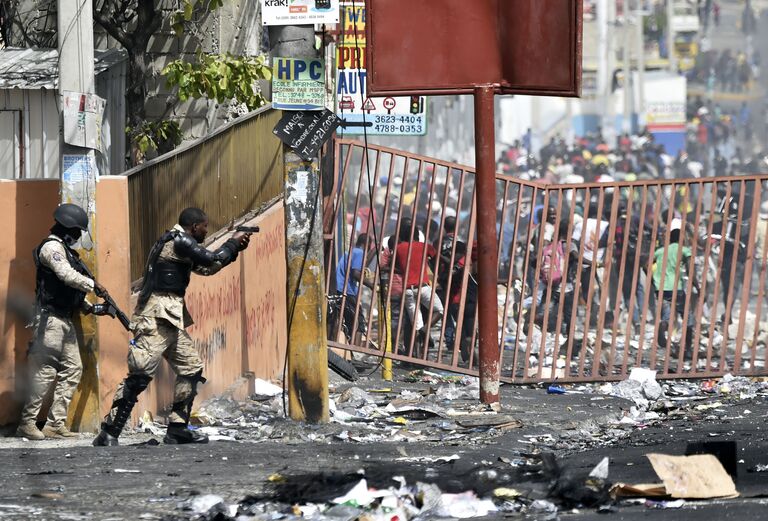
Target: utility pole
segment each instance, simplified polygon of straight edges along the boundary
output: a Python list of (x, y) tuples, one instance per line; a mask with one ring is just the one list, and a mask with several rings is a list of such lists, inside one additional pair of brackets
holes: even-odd
[[(72, 93), (80, 94), (80, 100), (85, 101), (95, 94), (92, 0), (58, 0), (58, 29), (60, 116), (60, 131), (61, 201), (80, 205), (89, 215), (89, 232), (83, 234), (81, 241), (81, 257), (92, 273), (96, 274), (96, 254), (97, 248), (95, 218), (95, 204), (97, 172), (96, 156), (94, 149), (68, 144), (74, 139), (66, 133), (66, 118), (77, 117), (77, 109), (67, 108), (66, 99), (78, 99)], [(92, 315), (84, 316), (79, 317), (80, 351), (84, 372), (69, 409), (68, 422), (72, 430), (96, 432), (100, 422), (97, 327), (96, 317)], [(77, 106), (84, 115), (84, 107), (82, 103)]]
[(624, 78), (623, 85), (623, 106), (622, 129), (623, 133), (631, 133), (632, 99), (631, 62), (630, 63), (631, 47), (631, 32), (629, 14), (629, 6), (626, 1), (623, 6), (623, 22), (622, 26), (623, 34), (623, 74)]
[(598, 0), (597, 9), (599, 37), (598, 88), (602, 101), (602, 132), (606, 143), (615, 143), (615, 108), (613, 92), (613, 81), (615, 66), (614, 36), (615, 30), (615, 0)]
[(475, 151), (476, 157), (475, 202), (477, 211), (478, 269), (478, 312), (480, 401), (486, 404), (499, 404), (500, 358), (498, 324), (496, 214), (496, 177), (494, 89), (493, 85), (483, 85), (475, 88), (474, 95), (475, 117)]
[[(289, 414), (292, 419), (315, 423), (328, 422), (329, 412), (327, 350), (322, 225), (322, 209), (320, 193), (320, 169), (318, 160), (304, 161), (290, 147), (283, 145), (284, 169), (284, 192), (287, 270), (288, 338), (287, 386), (289, 393)], [(301, 58), (316, 58), (314, 25), (286, 26), (269, 26), (270, 57)]]
[(607, 107), (611, 98), (611, 75), (608, 66), (608, 0), (598, 0), (597, 6), (598, 38), (598, 66), (597, 85), (598, 95), (601, 101), (602, 113), (601, 124), (604, 136), (608, 125), (607, 116)]
[(675, 40), (675, 34), (673, 21), (674, 15), (674, 6), (675, 0), (667, 0), (667, 38), (668, 56), (670, 71), (675, 74), (677, 73), (677, 61), (674, 44)]
[(636, 12), (637, 32), (636, 30), (637, 40), (636, 44), (637, 46), (637, 79), (636, 94), (638, 103), (637, 112), (639, 126), (641, 122), (644, 124), (644, 78), (645, 66), (644, 43), (644, 14), (642, 0), (636, 0)]

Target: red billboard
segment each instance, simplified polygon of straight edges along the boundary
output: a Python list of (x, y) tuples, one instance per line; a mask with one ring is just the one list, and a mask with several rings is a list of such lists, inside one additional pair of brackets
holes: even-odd
[(580, 90), (582, 31), (582, 0), (366, 0), (366, 55), (369, 93), (373, 95), (450, 94), (473, 92), (474, 86), (488, 84), (498, 85), (497, 91), (502, 94), (520, 94), (578, 96)]

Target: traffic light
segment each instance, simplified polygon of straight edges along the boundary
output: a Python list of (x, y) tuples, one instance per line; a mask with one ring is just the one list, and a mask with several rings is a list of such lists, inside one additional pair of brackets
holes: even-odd
[(418, 114), (423, 112), (423, 105), (421, 96), (410, 96), (410, 114)]

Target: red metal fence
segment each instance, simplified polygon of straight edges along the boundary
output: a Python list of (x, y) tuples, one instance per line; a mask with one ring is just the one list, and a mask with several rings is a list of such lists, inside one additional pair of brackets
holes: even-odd
[[(636, 366), (657, 370), (660, 377), (702, 377), (731, 373), (750, 375), (764, 375), (768, 330), (766, 278), (768, 216), (760, 213), (768, 175), (563, 185), (546, 185), (497, 174), (497, 198), (499, 353), (503, 380), (513, 382), (618, 380)], [(474, 171), (468, 167), (377, 146), (342, 139), (336, 145), (337, 169), (334, 195), (326, 201), (327, 287), (329, 298), (329, 343), (333, 346), (467, 374), (477, 374), (477, 289), (473, 250), (475, 236)], [(384, 353), (388, 335), (394, 352)]]

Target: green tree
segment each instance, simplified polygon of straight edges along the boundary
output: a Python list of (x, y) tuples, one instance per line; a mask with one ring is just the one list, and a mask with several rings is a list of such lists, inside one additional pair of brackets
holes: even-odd
[[(152, 123), (147, 121), (145, 104), (147, 97), (146, 79), (150, 63), (147, 52), (151, 37), (161, 28), (164, 15), (159, 6), (159, 0), (94, 0), (94, 20), (128, 52), (128, 66), (126, 100), (127, 122), (126, 128), (131, 145), (131, 157), (134, 164), (141, 161), (149, 149), (161, 153), (173, 148), (181, 141), (181, 131), (175, 122)], [(169, 73), (169, 83), (179, 86), (179, 98), (183, 101), (191, 97), (205, 97), (222, 101), (233, 99), (243, 102), (251, 109), (263, 105), (264, 101), (256, 88), (255, 81), (269, 76), (269, 71), (264, 65), (263, 57), (253, 58), (228, 55), (214, 56), (198, 53), (198, 63), (186, 64), (179, 60), (170, 64), (166, 69)], [(209, 13), (221, 7), (224, 0), (184, 0), (178, 10), (170, 15), (170, 22), (177, 35), (188, 33), (194, 35)]]
[(183, 101), (190, 98), (203, 98), (214, 99), (221, 103), (230, 99), (245, 104), (250, 111), (256, 109), (267, 103), (256, 83), (259, 79), (271, 79), (271, 70), (265, 63), (265, 56), (251, 57), (234, 56), (230, 54), (216, 55), (198, 53), (196, 63), (177, 60), (168, 64), (162, 72), (169, 86), (178, 87), (178, 96)]

